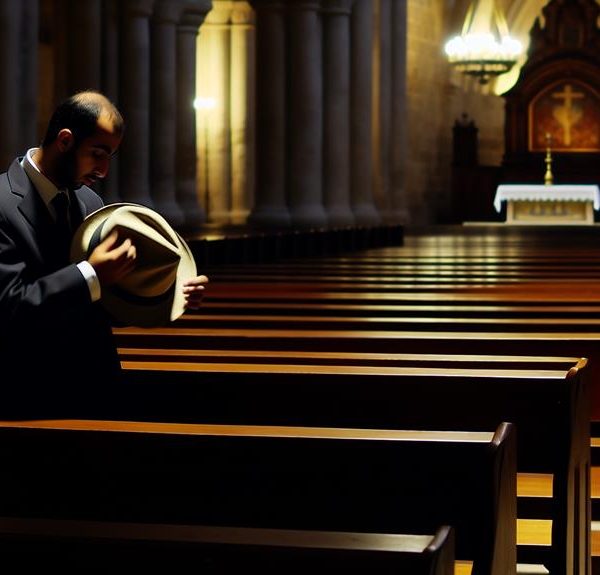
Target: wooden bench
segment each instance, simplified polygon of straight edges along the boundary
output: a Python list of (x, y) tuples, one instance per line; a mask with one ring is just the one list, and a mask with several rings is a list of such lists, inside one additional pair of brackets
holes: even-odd
[(369, 573), (385, 575), (392, 573), (409, 573), (413, 575), (454, 575), (455, 542), (453, 528), (442, 526), (432, 535), (421, 535), (304, 531), (167, 524), (123, 523), (98, 521), (31, 519), (0, 517), (0, 549), (5, 559), (18, 560), (20, 570), (41, 565), (45, 568), (81, 568), (82, 564), (94, 565), (94, 571), (104, 569), (110, 573), (116, 566), (155, 571), (165, 568), (170, 572), (190, 569), (191, 565), (205, 573), (218, 573), (224, 575), (237, 575), (242, 572), (269, 574), (344, 573)]
[(235, 349), (252, 350), (312, 350), (357, 353), (419, 353), (453, 355), (464, 355), (466, 351), (476, 355), (570, 356), (588, 358), (591, 386), (592, 420), (600, 420), (600, 325), (595, 332), (591, 326), (580, 328), (574, 323), (564, 327), (572, 331), (557, 330), (551, 320), (540, 326), (530, 325), (526, 320), (502, 325), (493, 320), (483, 322), (455, 319), (450, 321), (415, 322), (403, 325), (408, 329), (375, 329), (373, 324), (357, 320), (354, 325), (336, 325), (337, 329), (329, 329), (325, 322), (310, 328), (307, 323), (302, 326), (281, 322), (280, 327), (269, 327), (257, 320), (254, 328), (232, 323), (224, 328), (225, 322), (218, 322), (220, 327), (188, 327), (183, 324), (148, 330), (136, 328), (116, 328), (117, 344), (123, 348)]
[(323, 330), (359, 330), (366, 329), (386, 331), (430, 331), (432, 326), (441, 331), (454, 331), (458, 330), (469, 331), (503, 332), (509, 330), (514, 332), (551, 331), (557, 333), (581, 332), (600, 333), (600, 319), (576, 317), (571, 318), (543, 317), (522, 317), (504, 318), (482, 316), (476, 317), (448, 317), (441, 315), (433, 315), (429, 317), (392, 315), (388, 316), (325, 316), (321, 314), (311, 315), (305, 312), (297, 315), (271, 314), (267, 313), (241, 314), (208, 314), (183, 316), (172, 326), (183, 330), (196, 328), (241, 329), (270, 329)]
[[(477, 362), (469, 368), (452, 366), (451, 357), (439, 358), (442, 367), (399, 367), (292, 364), (194, 362), (125, 362), (128, 387), (118, 391), (118, 407), (103, 413), (103, 417), (132, 418), (138, 420), (186, 421), (224, 423), (406, 429), (475, 430), (509, 420), (516, 424), (518, 432), (518, 472), (552, 474), (552, 499), (519, 499), (519, 518), (552, 518), (552, 548), (519, 548), (519, 562), (544, 563), (569, 574), (574, 564), (585, 563), (589, 550), (590, 493), (589, 476), (589, 406), (588, 387), (584, 376), (586, 360), (568, 362), (565, 358), (548, 358), (548, 363), (518, 361), (518, 370), (506, 358), (502, 369), (485, 369)], [(434, 365), (433, 356), (427, 356), (428, 365)]]
[[(385, 258), (374, 257), (363, 267), (363, 258), (353, 258), (344, 269), (337, 258), (325, 261), (319, 270), (320, 262), (306, 262), (304, 269), (295, 262), (291, 265), (260, 268), (256, 267), (239, 275), (237, 270), (219, 270), (216, 276), (216, 285), (210, 286), (225, 299), (235, 293), (235, 286), (227, 293), (221, 294), (223, 280), (240, 283), (238, 290), (258, 299), (263, 294), (261, 285), (266, 286), (263, 292), (277, 298), (282, 291), (287, 298), (287, 288), (296, 290), (296, 296), (306, 295), (319, 297), (323, 293), (329, 299), (333, 290), (337, 290), (346, 301), (350, 298), (363, 298), (365, 290), (373, 290), (365, 297), (371, 301), (384, 301), (399, 294), (415, 298), (421, 295), (424, 286), (429, 284), (438, 291), (437, 296), (441, 302), (445, 297), (466, 296), (471, 302), (475, 296), (484, 300), (491, 293), (487, 288), (482, 295), (481, 285), (496, 285), (502, 288), (511, 283), (520, 288), (524, 286), (524, 290), (518, 296), (515, 288), (515, 297), (523, 300), (539, 298), (538, 294), (526, 293), (531, 287), (532, 279), (539, 282), (543, 276), (551, 277), (554, 281), (561, 276), (566, 283), (569, 277), (597, 278), (598, 272), (593, 265), (584, 270), (581, 265), (570, 265), (567, 271), (560, 258), (548, 258), (549, 266), (545, 264), (542, 271), (539, 265), (539, 255), (532, 259), (533, 266), (520, 265), (518, 272), (499, 269), (491, 275), (490, 269), (456, 271), (455, 260), (449, 260), (446, 274), (440, 274), (439, 260), (435, 261), (429, 270), (415, 262), (417, 253), (403, 250), (389, 250), (389, 268), (385, 269)], [(278, 312), (271, 314), (266, 306), (259, 313), (265, 312), (273, 326), (282, 324), (291, 331), (298, 327), (305, 331), (326, 329), (339, 331), (349, 329), (365, 330), (356, 317), (370, 317), (353, 309), (350, 317), (332, 328), (327, 326), (329, 319), (318, 318), (311, 322), (306, 313), (295, 323), (290, 323), (289, 318), (272, 318), (274, 314), (283, 315)], [(421, 319), (418, 312), (410, 310), (413, 319), (404, 318), (404, 326), (397, 323), (395, 317), (391, 322), (380, 320), (388, 315), (380, 310), (368, 325), (385, 331), (396, 321), (396, 331), (415, 331), (428, 323), (438, 329), (450, 329), (445, 325), (453, 325), (451, 321), (436, 321), (440, 317), (451, 317), (459, 314), (448, 312), (439, 314), (435, 311), (425, 314), (428, 319)], [(509, 322), (503, 327), (495, 320), (498, 312), (480, 316), (471, 312), (464, 312), (475, 319), (476, 330), (485, 329), (484, 337), (495, 338), (494, 330), (509, 331)], [(535, 316), (536, 309), (525, 312), (539, 318), (544, 330), (549, 326), (554, 329), (556, 315), (550, 313), (546, 316)], [(575, 310), (564, 316), (576, 321), (566, 323), (564, 329), (578, 330), (581, 324), (579, 312)], [(393, 273), (394, 268), (398, 269), (398, 258), (404, 255), (406, 264), (419, 268), (412, 271)], [(216, 313), (202, 326), (209, 327), (212, 320), (215, 326), (223, 326)], [(575, 291), (571, 285), (568, 296), (561, 293), (559, 297), (579, 297), (573, 295), (582, 285), (578, 284)], [(531, 321), (525, 328), (519, 327), (525, 323), (521, 322), (512, 330), (513, 334), (519, 329), (530, 329)], [(575, 356), (588, 355), (587, 351), (567, 351)], [(514, 310), (514, 318), (525, 318), (522, 310)], [(255, 325), (261, 328), (265, 325), (260, 317)], [(341, 315), (339, 309), (332, 311), (329, 315)], [(592, 365), (596, 365), (596, 356), (592, 351)], [(547, 289), (543, 291), (544, 298), (552, 294)], [(480, 353), (495, 353), (488, 348)], [(552, 353), (564, 355), (565, 351), (553, 351)], [(494, 265), (502, 264), (503, 259), (498, 259)], [(315, 305), (315, 313), (319, 314), (321, 310)], [(186, 325), (195, 323), (192, 319), (186, 321)], [(306, 343), (312, 334), (304, 340), (306, 350)], [(318, 345), (324, 342), (317, 338)], [(397, 310), (390, 310), (398, 316)], [(446, 277), (436, 278), (436, 274)], [(519, 350), (510, 353), (523, 353)], [(544, 350), (535, 353), (545, 354)], [(481, 261), (489, 259), (487, 255)], [(467, 261), (467, 267), (473, 262)], [(245, 317), (246, 326), (249, 318)], [(447, 351), (440, 348), (441, 353)]]
[(473, 561), (473, 575), (511, 575), (516, 571), (516, 444), (512, 424), (502, 423), (495, 432), (445, 432), (191, 425), (109, 421), (56, 420), (0, 423), (0, 448), (6, 473), (0, 475), (0, 515), (6, 517), (190, 524), (289, 529), (389, 533), (430, 533), (442, 523), (456, 527), (456, 558)]
[[(183, 323), (206, 316), (241, 314), (252, 315), (262, 314), (271, 315), (307, 315), (359, 317), (447, 317), (464, 318), (469, 317), (510, 319), (515, 318), (541, 318), (600, 319), (600, 305), (594, 304), (571, 305), (560, 302), (533, 305), (529, 302), (513, 303), (469, 301), (446, 301), (438, 295), (432, 294), (431, 300), (410, 298), (403, 300), (399, 298), (380, 298), (374, 297), (372, 301), (354, 298), (346, 294), (328, 294), (329, 297), (312, 294), (311, 298), (294, 298), (290, 293), (287, 299), (283, 293), (278, 298), (264, 297), (252, 297), (242, 292), (218, 298), (213, 295), (207, 296), (199, 310), (191, 311), (181, 317), (177, 323)], [(214, 289), (219, 290), (218, 284)]]
[(443, 305), (444, 303), (466, 305), (539, 305), (543, 306), (566, 305), (591, 305), (600, 303), (600, 296), (595, 288), (596, 282), (568, 282), (555, 281), (548, 283), (529, 282), (516, 285), (484, 286), (474, 288), (469, 286), (452, 285), (441, 288), (433, 288), (409, 289), (400, 287), (396, 289), (375, 284), (371, 287), (358, 287), (351, 283), (340, 285), (326, 285), (310, 283), (275, 282), (267, 283), (253, 282), (245, 283), (242, 277), (236, 282), (221, 280), (217, 277), (211, 276), (212, 280), (209, 290), (206, 294), (207, 301), (220, 302), (235, 301), (241, 297), (246, 301), (265, 301), (282, 302), (321, 301), (330, 303), (363, 304), (398, 304)]
[(484, 355), (471, 355), (463, 354), (445, 355), (421, 353), (371, 353), (307, 350), (199, 349), (163, 348), (118, 348), (119, 356), (125, 369), (135, 368), (133, 362), (146, 362), (164, 363), (177, 362), (198, 364), (215, 363), (239, 363), (311, 365), (324, 365), (396, 367), (416, 367), (486, 369), (513, 369), (568, 370), (574, 366), (581, 370), (587, 367), (587, 360), (575, 357)]
[[(396, 352), (400, 349), (404, 352), (447, 353), (464, 353), (466, 345), (475, 354), (491, 354), (494, 341), (503, 338), (502, 349), (495, 345), (495, 351), (503, 354), (552, 355), (586, 356), (590, 362), (591, 379), (594, 383), (591, 390), (592, 418), (600, 421), (600, 319), (568, 318), (509, 318), (391, 317), (331, 317), (302, 315), (294, 316), (257, 314), (252, 316), (238, 315), (193, 316), (163, 330), (151, 330), (142, 338), (131, 338), (135, 330), (117, 331), (119, 346), (124, 347), (169, 347), (205, 349), (205, 342), (191, 342), (193, 334), (250, 334), (258, 336), (255, 342), (247, 342), (248, 349), (273, 349), (267, 341), (261, 340), (261, 348), (256, 345), (265, 329), (296, 334), (307, 334), (303, 349), (307, 349), (309, 338), (323, 339), (319, 332), (329, 339), (337, 335), (338, 341), (335, 347), (327, 346), (323, 350), (370, 352), (376, 351)], [(432, 348), (436, 344), (430, 339), (451, 338), (464, 333), (463, 339), (492, 339), (484, 344), (477, 342), (478, 349), (471, 349), (471, 342), (449, 352), (444, 347)], [(423, 340), (417, 346), (405, 347), (404, 342), (373, 349), (369, 341), (373, 332), (380, 332), (391, 339), (419, 337)], [(364, 343), (350, 347), (353, 332), (367, 333)], [(162, 334), (185, 337), (188, 342), (174, 341)], [(154, 344), (148, 341), (153, 334), (163, 337)], [(517, 344), (505, 342), (509, 338), (520, 340)], [(283, 339), (277, 346), (285, 345)]]
[(263, 268), (253, 266), (242, 270), (235, 268), (230, 271), (222, 268), (207, 272), (219, 282), (254, 284), (261, 288), (268, 283), (272, 284), (272, 289), (278, 285), (284, 289), (292, 285), (298, 288), (304, 285), (310, 290), (391, 291), (405, 291), (409, 292), (430, 290), (443, 291), (449, 289), (502, 287), (507, 285), (522, 287), (530, 283), (541, 283), (547, 280), (568, 282), (572, 278), (578, 281), (597, 281), (600, 277), (600, 273), (591, 262), (588, 266), (588, 270), (576, 269), (566, 269), (561, 263), (554, 269), (540, 274), (529, 270), (522, 273), (516, 273), (502, 269), (460, 270), (450, 264), (445, 271), (439, 268), (426, 272), (420, 269), (416, 260), (411, 269), (401, 270), (397, 263), (394, 271), (387, 270), (380, 266), (375, 266), (366, 273), (361, 273), (359, 259), (355, 258), (353, 265), (344, 270), (337, 270), (335, 264), (328, 264), (319, 269), (317, 261), (311, 260), (305, 263), (306, 267), (294, 266), (274, 266)]

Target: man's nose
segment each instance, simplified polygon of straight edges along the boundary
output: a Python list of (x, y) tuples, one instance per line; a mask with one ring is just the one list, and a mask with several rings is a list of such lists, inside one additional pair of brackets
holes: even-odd
[(108, 159), (98, 161), (95, 170), (95, 174), (96, 174), (98, 178), (105, 178), (107, 175), (109, 171), (110, 163), (110, 159), (106, 158)]

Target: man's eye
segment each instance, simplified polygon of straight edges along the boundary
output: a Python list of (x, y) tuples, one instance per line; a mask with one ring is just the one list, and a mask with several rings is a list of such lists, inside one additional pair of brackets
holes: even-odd
[(97, 159), (98, 160), (103, 160), (108, 158), (109, 157), (107, 153), (105, 151), (101, 150), (93, 150), (92, 153), (93, 158)]

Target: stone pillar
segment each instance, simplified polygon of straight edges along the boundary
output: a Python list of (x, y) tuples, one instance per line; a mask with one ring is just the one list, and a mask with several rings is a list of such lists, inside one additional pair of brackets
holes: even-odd
[(373, 115), (373, 193), (376, 205), (383, 218), (389, 212), (390, 204), (390, 133), (391, 111), (391, 37), (392, 33), (391, 12), (391, 0), (377, 0), (375, 16), (376, 20), (375, 25), (376, 35), (374, 48)]
[[(103, 43), (101, 77), (102, 91), (120, 108), (119, 99), (119, 5), (120, 0), (104, 0), (104, 6), (102, 12), (102, 23)], [(112, 159), (108, 176), (101, 184), (100, 192), (105, 202), (110, 203), (121, 201), (119, 186), (120, 160), (120, 153)], [(127, 126), (127, 118), (125, 120)]]
[(103, 48), (102, 52), (101, 83), (104, 94), (116, 103), (119, 99), (119, 85), (120, 43), (119, 39), (120, 35), (119, 8), (120, 0), (104, 0), (102, 15), (102, 40)]
[(102, 19), (102, 0), (70, 0), (68, 18), (70, 25), (68, 29), (68, 76), (67, 83), (68, 95), (83, 90), (101, 88), (101, 65), (102, 33), (101, 29)]
[(289, 205), (293, 224), (297, 226), (322, 226), (328, 222), (323, 204), (322, 156), (323, 150), (323, 68), (322, 33), (319, 15), (320, 0), (294, 0), (288, 3), (288, 29), (290, 33), (289, 46), (289, 82), (290, 128), (288, 144), (289, 148), (289, 173), (287, 181), (289, 192)]
[[(55, 0), (52, 7), (46, 10), (51, 19), (51, 23), (45, 22), (44, 26), (50, 31), (52, 59), (51, 82), (45, 82), (53, 86), (53, 102), (47, 106), (47, 118), (48, 120), (56, 105), (71, 95), (70, 74), (70, 32), (71, 20), (70, 16), (71, 0)], [(47, 3), (40, 2), (40, 7)]]
[(254, 169), (255, 157), (254, 153), (255, 131), (255, 50), (254, 13), (247, 2), (235, 2), (231, 16), (231, 148), (231, 223), (242, 224), (246, 222), (254, 199)]
[(124, 201), (143, 204), (153, 208), (149, 192), (150, 184), (149, 178), (150, 168), (149, 160), (150, 144), (150, 22), (154, 1), (150, 0), (123, 0), (121, 6), (123, 19), (122, 42), (120, 53), (121, 109), (127, 124), (126, 132), (120, 151), (120, 185), (121, 195)]
[(27, 150), (22, 149), (20, 134), (20, 92), (19, 88), (23, 62), (22, 64), (20, 49), (20, 34), (22, 18), (22, 3), (17, 3), (16, 8), (13, 0), (0, 0), (0, 87), (0, 124), (2, 128), (0, 134), (0, 171), (5, 171), (17, 154), (21, 154)]
[(196, 59), (197, 37), (201, 25), (211, 7), (211, 0), (195, 0), (185, 2), (182, 16), (177, 29), (177, 73), (176, 77), (177, 91), (176, 122), (177, 129), (176, 156), (176, 196), (184, 216), (184, 228), (189, 231), (198, 230), (206, 219), (206, 215), (200, 205), (196, 188), (197, 153), (196, 114), (193, 104), (196, 96)]
[(407, 72), (406, 66), (407, 52), (407, 0), (392, 0), (391, 25), (392, 29), (391, 46), (391, 131), (390, 138), (391, 156), (390, 161), (391, 165), (390, 200), (391, 207), (389, 217), (395, 221), (404, 223), (408, 221), (407, 201), (405, 195), (405, 176), (407, 156), (407, 82), (406, 78)]
[(351, 115), (351, 193), (352, 207), (357, 224), (366, 225), (377, 223), (381, 220), (373, 202), (372, 181), (372, 79), (373, 11), (372, 0), (355, 0), (352, 15), (352, 46)]
[(329, 224), (336, 226), (350, 225), (355, 221), (350, 206), (350, 17), (353, 0), (322, 0), (324, 33), (324, 101), (323, 196)]
[(231, 203), (231, 156), (230, 133), (230, 101), (232, 97), (230, 86), (230, 64), (231, 56), (230, 19), (233, 2), (220, 0), (215, 1), (203, 24), (198, 44), (198, 95), (214, 100), (214, 108), (202, 110), (198, 115), (199, 127), (205, 135), (200, 146), (199, 165), (201, 176), (199, 180), (199, 188), (205, 200), (204, 206), (209, 221), (224, 224), (229, 223)]
[(256, 96), (257, 100), (256, 123), (257, 136), (256, 141), (256, 199), (249, 221), (258, 225), (273, 226), (290, 226), (290, 217), (286, 202), (286, 60), (285, 55), (286, 43), (284, 9), (285, 3), (281, 0), (252, 0), (251, 4), (256, 8), (256, 61), (260, 63), (256, 71)]
[(21, 34), (22, 42), (23, 63), (22, 67), (20, 103), (21, 107), (20, 114), (20, 150), (25, 150), (38, 144), (37, 121), (38, 75), (38, 57), (39, 41), (38, 37), (39, 15), (38, 0), (22, 0), (22, 30)]
[(160, 0), (156, 3), (152, 24), (152, 63), (151, 86), (152, 91), (151, 108), (151, 145), (150, 154), (151, 176), (151, 190), (152, 200), (156, 210), (164, 216), (177, 229), (182, 226), (184, 219), (182, 211), (176, 200), (176, 118), (173, 112), (176, 108), (177, 90), (176, 79), (177, 59), (176, 26), (180, 18), (181, 5), (172, 0)]

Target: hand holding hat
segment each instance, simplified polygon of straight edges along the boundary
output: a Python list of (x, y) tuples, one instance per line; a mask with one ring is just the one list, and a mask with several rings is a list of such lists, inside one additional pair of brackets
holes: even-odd
[(122, 277), (131, 272), (135, 265), (136, 251), (135, 247), (129, 238), (120, 239), (118, 229), (114, 229), (88, 256), (87, 260), (95, 270), (100, 286), (107, 287), (118, 282)]
[(126, 324), (147, 327), (162, 325), (178, 318), (187, 307), (197, 307), (202, 296), (203, 284), (209, 280), (204, 276), (198, 276), (193, 256), (187, 244), (162, 216), (145, 206), (127, 203), (118, 203), (106, 206), (89, 215), (83, 222), (74, 235), (71, 246), (71, 261), (76, 262), (86, 259), (103, 240), (116, 232), (119, 237), (130, 239), (134, 247), (135, 266), (112, 285), (103, 288), (101, 302), (111, 315), (118, 321)]

